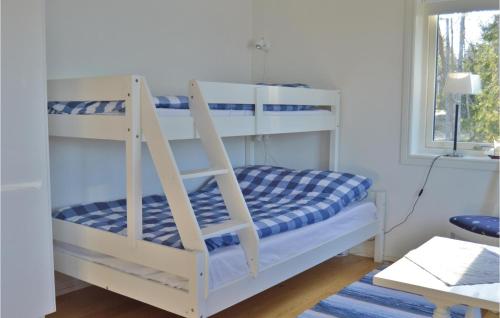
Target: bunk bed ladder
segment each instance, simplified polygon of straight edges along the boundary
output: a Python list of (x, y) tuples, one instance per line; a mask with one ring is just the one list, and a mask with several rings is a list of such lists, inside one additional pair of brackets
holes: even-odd
[[(259, 256), (259, 239), (251, 216), (233, 170), (232, 166), (221, 138), (216, 130), (214, 122), (211, 116), (208, 104), (204, 98), (202, 82), (191, 80), (189, 87), (190, 109), (194, 121), (195, 127), (200, 137), (204, 149), (208, 157), (211, 167), (207, 172), (214, 176), (230, 217), (230, 220), (223, 223), (210, 226), (202, 229), (204, 239), (223, 234), (236, 232), (246, 256), (247, 262), (252, 275), (256, 276), (258, 272)], [(190, 176), (190, 174), (184, 174), (185, 178)]]
[(144, 78), (141, 78), (141, 124), (142, 132), (145, 138), (152, 158), (175, 221), (184, 249), (202, 251), (208, 254), (202, 235), (181, 176), (179, 171), (171, 148), (165, 136), (156, 113), (156, 108), (151, 94)]
[[(190, 105), (196, 127), (201, 136), (201, 140), (211, 164), (210, 168), (180, 172), (172, 152), (168, 139), (161, 127), (156, 111), (154, 101), (144, 78), (137, 78), (141, 85), (141, 110), (140, 115), (142, 133), (145, 139), (172, 212), (184, 249), (204, 252), (205, 258), (205, 270), (200, 275), (205, 277), (205, 298), (208, 294), (208, 274), (209, 254), (204, 240), (224, 234), (237, 233), (245, 253), (250, 272), (255, 276), (258, 272), (259, 254), (259, 239), (245, 201), (221, 139), (216, 130), (207, 106), (196, 83), (192, 81)], [(198, 223), (183, 181), (188, 179), (208, 177), (213, 176), (216, 180), (230, 217), (228, 221), (206, 227), (201, 229)]]

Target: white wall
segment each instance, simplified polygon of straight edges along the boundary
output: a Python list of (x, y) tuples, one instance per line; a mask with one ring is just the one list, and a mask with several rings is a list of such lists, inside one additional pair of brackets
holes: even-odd
[[(428, 167), (404, 165), (399, 162), (400, 152), (401, 120), (404, 0), (380, 0), (376, 1), (356, 0), (255, 0), (253, 10), (253, 32), (256, 39), (263, 36), (273, 44), (267, 58), (267, 81), (305, 82), (319, 88), (339, 88), (342, 92), (341, 169), (356, 172), (372, 177), (375, 182), (375, 188), (388, 190), (388, 226), (398, 223), (407, 213)], [(408, 223), (389, 234), (386, 243), (386, 253), (390, 258), (398, 257), (434, 235), (447, 235), (448, 217), (456, 214), (479, 213), (494, 214), (498, 207), (498, 177), (495, 172), (438, 168), (433, 171), (428, 185), (414, 215)], [(282, 148), (283, 139), (273, 143), (273, 138), (270, 143), (274, 158), (279, 162), (285, 162), (298, 152)], [(258, 81), (264, 79), (264, 58), (261, 52), (253, 54), (253, 78)], [(327, 138), (323, 139), (316, 153), (327, 147)], [(324, 160), (317, 160), (316, 164), (324, 166)], [(296, 165), (303, 165), (299, 160)]]
[[(140, 74), (145, 76), (154, 94), (186, 94), (189, 79), (240, 82), (249, 82), (251, 78), (251, 52), (248, 45), (251, 38), (251, 0), (213, 0), (209, 1), (189, 0), (110, 0), (106, 1), (94, 0), (85, 1), (75, 0), (47, 0), (47, 51), (48, 79), (56, 78), (118, 74)], [(79, 141), (51, 138), (51, 156), (52, 198), (54, 207), (83, 202), (123, 197), (125, 189), (124, 145), (119, 143)], [(206, 163), (197, 141), (174, 142), (174, 152), (179, 160), (179, 166), (183, 169), (204, 167)], [(146, 154), (143, 167), (145, 194), (158, 193), (161, 189), (148, 153)], [(224, 140), (234, 165), (242, 165), (244, 161), (244, 146), (240, 137)]]
[(44, 0), (1, 0), (1, 191), (1, 317), (41, 317), (55, 310), (52, 246), (52, 233), (50, 211), (50, 191), (48, 173), (48, 143), (46, 101), (45, 26)]
[(209, 1), (191, 0), (85, 0), (47, 0), (47, 61), (49, 78), (137, 73), (146, 76), (153, 94), (182, 94), (187, 90), (187, 81), (194, 78), (204, 80), (248, 82), (251, 78), (250, 71), (251, 53), (247, 46), (251, 36), (251, 0), (213, 0)]

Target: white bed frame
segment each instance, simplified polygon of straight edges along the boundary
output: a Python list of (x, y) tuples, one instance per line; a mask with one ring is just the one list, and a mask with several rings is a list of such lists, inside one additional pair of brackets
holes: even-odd
[[(377, 220), (333, 240), (322, 243), (314, 248), (264, 268), (259, 268), (259, 241), (249, 212), (236, 180), (232, 167), (221, 140), (220, 136), (252, 136), (313, 131), (330, 131), (330, 169), (337, 169), (339, 142), (340, 96), (339, 91), (191, 81), (189, 87), (191, 117), (158, 117), (151, 94), (144, 78), (134, 75), (112, 77), (54, 80), (48, 82), (48, 100), (66, 101), (73, 100), (125, 100), (126, 110), (124, 116), (100, 115), (49, 115), (49, 131), (51, 136), (124, 141), (126, 146), (127, 188), (127, 216), (128, 232), (126, 236), (107, 232), (61, 220), (53, 219), (54, 240), (182, 277), (188, 280), (188, 290), (181, 290), (88, 261), (70, 254), (55, 250), (55, 264), (56, 270), (87, 282), (119, 293), (185, 317), (207, 317), (250, 297), (374, 237), (375, 237), (374, 259), (380, 263), (383, 259), (385, 204), (385, 192), (371, 192), (370, 199), (377, 205)], [(142, 240), (141, 142), (147, 143), (180, 234), (184, 250), (152, 243)], [(208, 289), (209, 255), (204, 239), (228, 232), (237, 232), (246, 255), (249, 275), (216, 289)], [(184, 179), (209, 177), (215, 176), (230, 215), (230, 221), (200, 229), (195, 217), (183, 183)], [(211, 163), (209, 168), (185, 172), (179, 172), (168, 141), (200, 138)], [(330, 110), (330, 115), (322, 112), (317, 115), (266, 115), (263, 110), (263, 104), (319, 105)], [(254, 116), (231, 117), (227, 116), (211, 117), (208, 103), (256, 104)], [(247, 164), (254, 164), (253, 142), (247, 137)]]

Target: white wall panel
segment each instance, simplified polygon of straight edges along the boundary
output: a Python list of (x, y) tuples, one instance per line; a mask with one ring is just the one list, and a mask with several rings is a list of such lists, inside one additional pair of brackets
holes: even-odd
[(1, 317), (40, 317), (55, 310), (51, 220), (50, 213), (50, 193), (48, 167), (48, 143), (46, 101), (45, 26), (45, 4), (43, 0), (1, 0), (1, 7), (1, 138), (1, 304)]

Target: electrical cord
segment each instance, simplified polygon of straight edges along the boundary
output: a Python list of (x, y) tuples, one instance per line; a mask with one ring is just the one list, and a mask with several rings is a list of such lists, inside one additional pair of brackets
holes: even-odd
[(264, 160), (267, 165), (270, 158), (271, 160), (271, 162), (269, 163), (279, 166), (278, 162), (272, 155), (268, 148), (268, 144), (266, 138), (263, 138), (263, 142), (264, 148), (265, 157)]
[(267, 79), (267, 75), (268, 61), (268, 52), (264, 51), (263, 64), (263, 78), (262, 82), (265, 83), (266, 83)]
[(443, 156), (444, 155), (441, 155), (434, 157), (428, 170), (423, 184), (417, 195), (417, 196), (412, 206), (410, 211), (403, 220), (397, 224), (393, 226), (388, 230), (384, 232), (384, 234), (388, 234), (389, 233), (398, 227), (407, 222), (410, 217), (414, 214), (416, 206), (418, 202), (424, 191), (424, 189), (427, 184), (430, 175), (434, 165), (437, 160)]

